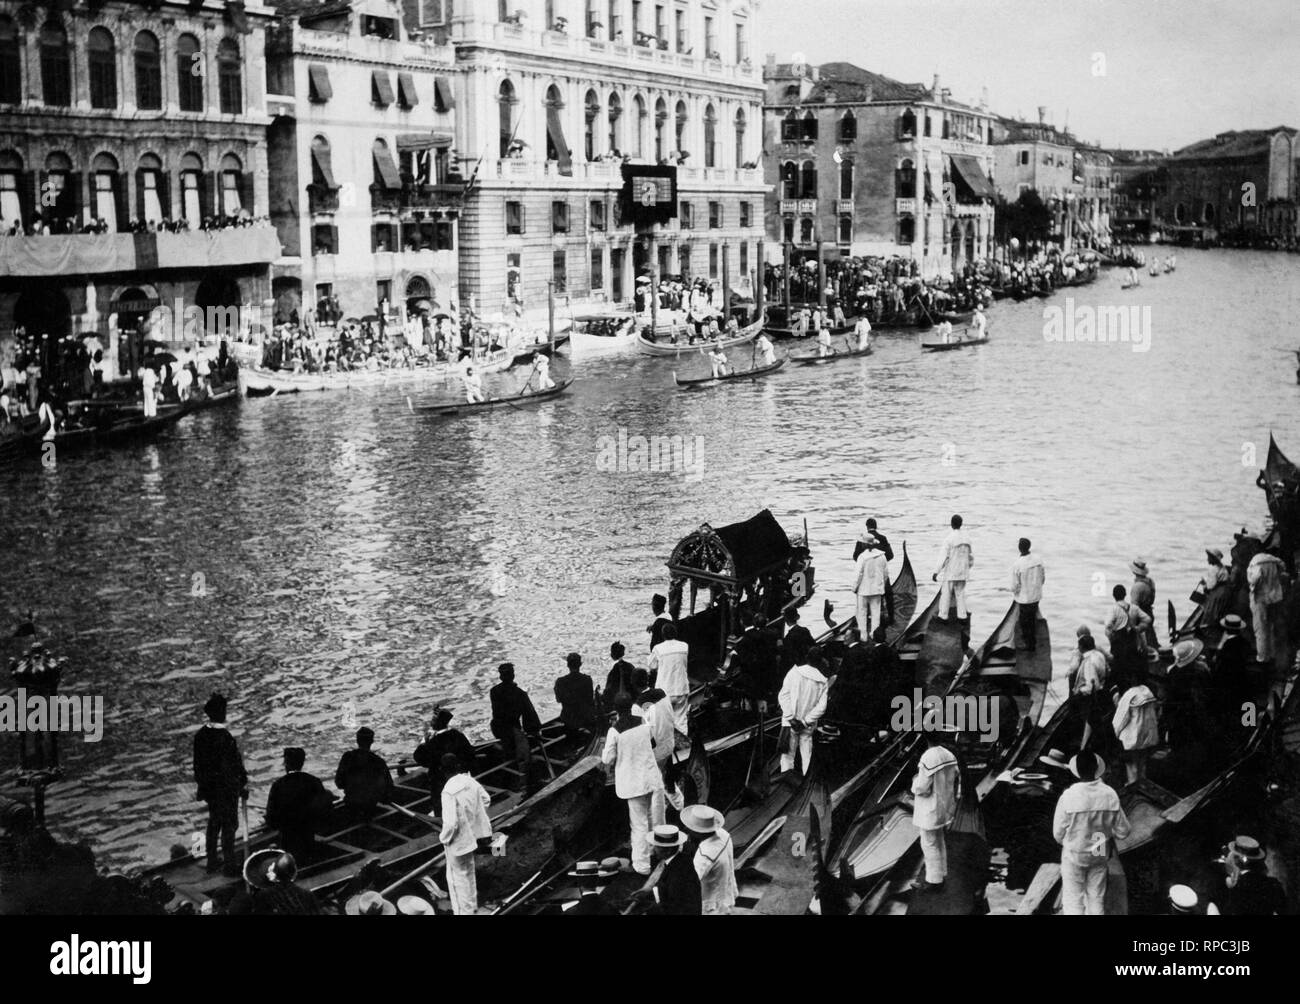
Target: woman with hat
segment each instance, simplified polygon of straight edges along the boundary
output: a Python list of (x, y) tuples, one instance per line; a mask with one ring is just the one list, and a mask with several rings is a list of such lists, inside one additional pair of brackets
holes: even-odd
[(1103, 759), (1084, 749), (1070, 761), (1070, 771), (1079, 780), (1063, 793), (1056, 806), (1053, 821), (1053, 836), (1061, 847), (1061, 872), (1063, 891), (1063, 913), (1067, 915), (1103, 915), (1109, 853), (1115, 839), (1122, 839), (1130, 833), (1130, 824), (1122, 809), (1118, 794), (1102, 781), (1106, 767)]
[(726, 915), (731, 913), (737, 896), (734, 861), (734, 846), (731, 836), (723, 827), (724, 818), (721, 812), (706, 805), (692, 805), (684, 808), (680, 815), (681, 824), (697, 843), (693, 861), (701, 888), (702, 911), (703, 915)]

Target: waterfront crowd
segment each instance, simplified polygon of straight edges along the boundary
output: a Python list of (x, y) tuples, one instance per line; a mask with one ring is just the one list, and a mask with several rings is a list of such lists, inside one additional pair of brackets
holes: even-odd
[(0, 228), (0, 236), (45, 236), (65, 234), (104, 234), (122, 232), (137, 234), (152, 233), (182, 233), (194, 230), (209, 231), (255, 227), (268, 227), (272, 225), (269, 216), (252, 216), (244, 212), (236, 214), (206, 216), (196, 225), (186, 218), (129, 219), (125, 226), (117, 227), (104, 217), (88, 217), (81, 219), (74, 215), (56, 216), (37, 212), (25, 226), (21, 219), (15, 219)]

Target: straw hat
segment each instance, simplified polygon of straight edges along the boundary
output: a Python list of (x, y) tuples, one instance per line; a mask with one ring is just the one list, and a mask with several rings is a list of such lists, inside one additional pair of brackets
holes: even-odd
[(1264, 862), (1266, 855), (1264, 849), (1254, 837), (1240, 835), (1233, 838), (1228, 847), (1229, 852), (1234, 855), (1243, 863), (1249, 863)]
[(1135, 574), (1144, 576), (1148, 574), (1148, 567), (1146, 562), (1141, 559), (1134, 559), (1130, 564), (1130, 570)]
[(1048, 751), (1048, 753), (1039, 757), (1040, 762), (1050, 766), (1062, 769), (1070, 769), (1070, 763), (1063, 751), (1053, 748)]
[(297, 875), (297, 866), (293, 856), (278, 848), (270, 848), (254, 852), (246, 859), (243, 870), (244, 879), (253, 889), (264, 889), (281, 882), (292, 882)]
[(1197, 639), (1191, 639), (1175, 643), (1173, 647), (1174, 663), (1174, 668), (1181, 668), (1187, 666), (1200, 656), (1204, 648), (1204, 643)]
[(685, 807), (680, 814), (680, 820), (683, 827), (695, 833), (706, 835), (715, 833), (723, 824), (724, 818), (721, 812), (706, 805), (698, 804)]
[(1246, 625), (1243, 619), (1239, 616), (1235, 614), (1228, 614), (1220, 620), (1220, 625), (1225, 631), (1232, 632), (1240, 632), (1244, 630)]
[(395, 906), (375, 891), (367, 891), (351, 898), (345, 904), (344, 911), (346, 915), (395, 915), (397, 911)]
[(679, 848), (686, 843), (687, 837), (678, 827), (670, 824), (655, 826), (646, 838), (647, 842), (652, 848), (668, 849), (673, 848)]
[[(1107, 767), (1103, 758), (1087, 751), (1082, 751), (1069, 760), (1068, 768), (1073, 775), (1081, 780), (1094, 780), (1104, 777)], [(1080, 772), (1080, 757), (1089, 757), (1095, 762), (1095, 770), (1090, 778), (1084, 779)]]
[(400, 897), (396, 906), (398, 913), (402, 915), (436, 915), (436, 911), (433, 905), (423, 898), (412, 895)]
[(574, 868), (567, 873), (567, 876), (582, 879), (590, 879), (607, 878), (618, 873), (617, 859), (614, 859), (615, 865), (611, 868), (607, 866), (608, 859), (603, 861), (587, 860), (577, 861)]

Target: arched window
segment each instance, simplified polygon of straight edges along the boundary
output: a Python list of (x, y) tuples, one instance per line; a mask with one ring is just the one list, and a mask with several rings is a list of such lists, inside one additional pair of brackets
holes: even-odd
[(1205, 202), (1203, 208), (1202, 217), (1202, 221), (1207, 224), (1214, 224), (1216, 217), (1216, 211), (1214, 205), (1209, 202)]
[(141, 31), (135, 36), (134, 49), (135, 93), (137, 107), (146, 110), (158, 110), (162, 108), (162, 92), (160, 50), (157, 37), (149, 31)]
[(0, 151), (0, 229), (6, 232), (16, 223), (23, 223), (22, 200), (20, 193), (20, 182), (22, 178), (23, 162), (19, 155), (10, 151)]
[(170, 215), (168, 207), (169, 201), (165, 177), (160, 159), (154, 154), (146, 154), (141, 157), (137, 170), (137, 213), (140, 220), (147, 223), (151, 222), (156, 223)]
[(902, 160), (896, 170), (896, 198), (916, 198), (916, 173), (911, 159)]
[(1174, 219), (1177, 224), (1182, 224), (1186, 222), (1186, 207), (1181, 201), (1175, 205), (1174, 212)]
[(647, 114), (646, 105), (642, 96), (638, 94), (633, 97), (633, 111), (634, 119), (632, 123), (633, 133), (633, 140), (631, 152), (636, 158), (644, 158), (644, 136)]
[(781, 128), (781, 137), (782, 141), (797, 141), (801, 136), (800, 121), (796, 111), (792, 108), (785, 116), (782, 121)]
[(119, 230), (119, 207), (123, 189), (117, 160), (109, 154), (101, 153), (92, 160), (92, 208), (96, 219), (105, 221), (109, 233)]
[(507, 157), (514, 138), (514, 109), (517, 99), (513, 85), (509, 80), (504, 80), (498, 88), (499, 144), (499, 156), (503, 158)]
[(238, 45), (233, 39), (224, 38), (218, 46), (217, 55), (220, 110), (222, 114), (239, 114), (243, 111), (242, 96), (242, 62)]
[(662, 97), (656, 100), (655, 111), (655, 160), (662, 162), (666, 156), (665, 143), (665, 131), (668, 114), (666, 103)]
[(79, 205), (79, 181), (72, 171), (72, 162), (68, 155), (55, 151), (47, 156), (45, 164), (45, 173), (40, 185), (41, 198), (43, 215), (55, 221), (70, 218), (77, 220), (80, 214)]
[(187, 153), (182, 157), (180, 165), (181, 197), (180, 209), (182, 217), (197, 227), (204, 215), (203, 206), (206, 196), (203, 191), (202, 161), (195, 153)]
[(801, 125), (801, 138), (805, 141), (811, 141), (818, 139), (818, 121), (816, 115), (811, 109), (805, 112)]
[(810, 244), (814, 242), (814, 222), (812, 218), (808, 217), (803, 217), (800, 222), (800, 243), (806, 244)]
[(853, 220), (852, 216), (846, 215), (841, 215), (839, 221), (838, 242), (843, 245), (847, 245), (852, 243), (853, 226)]
[(852, 142), (856, 140), (857, 136), (857, 123), (856, 118), (851, 110), (847, 110), (839, 122), (839, 139), (843, 142)]
[(676, 105), (675, 114), (675, 132), (674, 137), (676, 150), (679, 154), (683, 153), (686, 125), (687, 127), (687, 108), (684, 101), (678, 101)]
[(898, 137), (900, 140), (914, 138), (916, 133), (916, 115), (912, 110), (908, 109), (902, 113), (899, 119), (898, 126)]
[(796, 162), (788, 161), (781, 164), (780, 172), (780, 197), (787, 200), (798, 199), (799, 170)]
[(738, 108), (734, 121), (735, 141), (735, 168), (743, 168), (746, 162), (744, 155), (745, 145), (745, 135), (747, 123), (744, 108)]
[(16, 104), (21, 102), (21, 47), (19, 43), (17, 26), (11, 17), (0, 15), (0, 103)]
[(608, 108), (609, 129), (608, 138), (608, 149), (612, 152), (616, 151), (620, 152), (620, 138), (622, 110), (621, 99), (617, 93), (611, 93)]
[(250, 208), (245, 205), (245, 178), (240, 160), (231, 153), (222, 158), (219, 182), (220, 205), (222, 214), (229, 216), (238, 216), (243, 209)]
[(717, 117), (713, 104), (709, 103), (706, 107), (704, 117), (704, 164), (706, 168), (716, 167), (717, 125)]
[(584, 146), (586, 161), (595, 161), (597, 147), (596, 140), (596, 122), (600, 114), (600, 103), (598, 97), (594, 91), (588, 91), (584, 101), (584, 118), (585, 122), (584, 137)]
[(182, 34), (177, 41), (177, 53), (176, 57), (178, 89), (178, 103), (180, 110), (190, 112), (199, 112), (203, 110), (203, 80), (205, 71), (201, 49), (197, 38), (191, 34)]
[(840, 191), (839, 198), (843, 200), (852, 200), (854, 196), (854, 163), (852, 159), (846, 158), (841, 161), (839, 174), (840, 178)]
[[(559, 112), (565, 107), (561, 91), (556, 85), (552, 84), (547, 90), (544, 103), (547, 110), (546, 156), (548, 161), (571, 163), (567, 143), (563, 137), (563, 127)], [(565, 149), (561, 151), (561, 143)]]
[(43, 101), (47, 105), (59, 107), (69, 107), (71, 103), (70, 57), (67, 34), (59, 22), (51, 20), (45, 24), (40, 33), (40, 57)]
[(808, 160), (803, 163), (800, 173), (800, 199), (815, 199), (817, 195), (817, 171), (814, 161)]
[(92, 107), (98, 109), (109, 109), (116, 108), (118, 103), (116, 73), (115, 45), (113, 36), (109, 30), (103, 27), (94, 27), (89, 33), (87, 41), (87, 58), (90, 98)]

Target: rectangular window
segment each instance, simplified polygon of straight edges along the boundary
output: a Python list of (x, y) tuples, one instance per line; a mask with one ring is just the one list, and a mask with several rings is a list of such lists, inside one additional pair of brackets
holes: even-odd
[(680, 9), (675, 12), (675, 30), (676, 52), (684, 54), (688, 52), (688, 36), (686, 24), (686, 13)]
[(376, 282), (376, 308), (383, 309), (391, 304), (392, 285), (391, 280), (380, 280)]
[(1019, 164), (1026, 167), (1029, 163), (1029, 150), (1023, 150), (1019, 152)]
[(239, 173), (234, 171), (223, 171), (221, 175), (221, 198), (222, 212), (229, 217), (238, 215), (242, 207), (239, 185)]
[(569, 231), (569, 209), (567, 201), (552, 201), (552, 232), (556, 234), (567, 234)]
[(685, 244), (680, 246), (678, 254), (680, 274), (684, 277), (689, 275), (691, 270), (691, 250), (689, 245)]
[(670, 267), (671, 249), (668, 245), (660, 245), (658, 249), (658, 254), (659, 272), (661, 277), (669, 275), (671, 271)]
[(202, 218), (200, 190), (199, 191), (200, 175), (198, 171), (184, 171), (181, 176), (183, 218), (194, 224), (198, 224)]
[(705, 16), (704, 21), (706, 56), (710, 58), (714, 58), (718, 56), (718, 44), (715, 26), (715, 19), (711, 17)]
[(661, 4), (655, 6), (655, 35), (660, 49), (666, 49), (668, 40), (667, 33), (666, 8)]
[(558, 294), (567, 291), (567, 254), (563, 249), (553, 252), (553, 269), (552, 276), (554, 292)]
[(377, 223), (372, 225), (372, 252), (386, 253), (398, 250), (398, 237), (396, 225), (389, 223)]
[(590, 288), (593, 293), (605, 291), (604, 268), (604, 252), (602, 248), (593, 248), (591, 252), (591, 265)]
[(519, 235), (524, 233), (524, 208), (522, 202), (514, 201), (507, 201), (505, 205), (506, 231), (507, 235)]
[(744, 22), (738, 22), (735, 27), (736, 61), (744, 63), (749, 57), (745, 26)]
[(622, 25), (621, 0), (609, 0), (608, 7), (608, 29), (610, 41), (623, 42), (622, 31)]
[(455, 251), (455, 227), (451, 221), (438, 221), (435, 225), (435, 240), (434, 245), (436, 251)]
[(689, 202), (681, 202), (679, 209), (679, 225), (681, 229), (693, 229), (694, 222), (693, 217), (693, 205)]
[(851, 216), (840, 216), (839, 225), (839, 243), (844, 244), (850, 244), (852, 241), (853, 222)]
[(747, 201), (742, 201), (739, 205), (739, 226), (742, 228), (747, 228), (751, 226), (751, 203)]
[(159, 222), (164, 218), (164, 214), (159, 190), (159, 172), (147, 170), (141, 172), (143, 217), (146, 222)]
[(521, 257), (519, 253), (509, 253), (507, 257), (507, 295), (513, 302), (522, 302), (523, 291), (522, 286)]
[(604, 231), (606, 228), (606, 203), (602, 200), (592, 200), (590, 204), (590, 229), (594, 231)]
[(719, 229), (722, 225), (722, 206), (720, 202), (714, 201), (710, 201), (708, 206), (709, 218), (709, 229)]
[(312, 240), (313, 254), (317, 256), (337, 254), (338, 239), (336, 226), (328, 224), (317, 224), (312, 227)]
[(794, 239), (794, 218), (791, 216), (785, 216), (783, 219), (782, 231), (783, 235), (783, 241), (787, 243), (793, 243)]
[(611, 299), (615, 302), (621, 302), (623, 298), (623, 289), (624, 285), (623, 274), (625, 255), (623, 249), (610, 249), (610, 265)]
[(643, 26), (642, 21), (642, 4), (641, 0), (632, 0), (632, 36), (634, 41), (640, 44)]
[(709, 244), (709, 274), (710, 278), (717, 278), (719, 269), (719, 249), (717, 244)]

